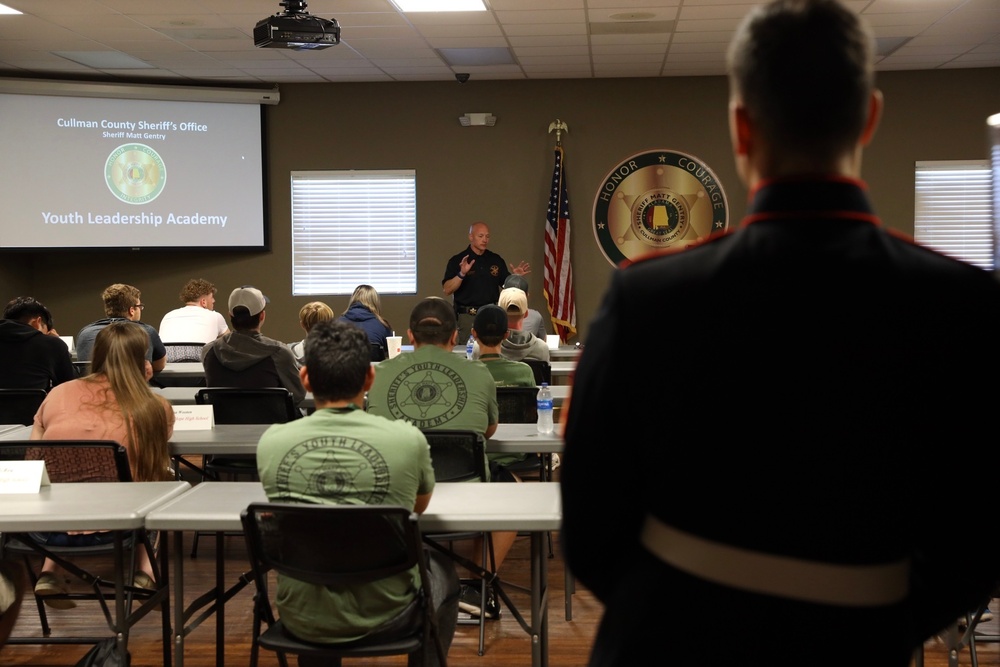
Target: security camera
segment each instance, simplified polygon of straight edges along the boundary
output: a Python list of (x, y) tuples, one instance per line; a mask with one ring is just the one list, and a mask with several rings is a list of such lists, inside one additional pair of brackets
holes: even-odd
[(456, 73), (455, 76), (456, 80), (460, 83), (464, 83), (468, 81), (470, 77), (470, 73)]

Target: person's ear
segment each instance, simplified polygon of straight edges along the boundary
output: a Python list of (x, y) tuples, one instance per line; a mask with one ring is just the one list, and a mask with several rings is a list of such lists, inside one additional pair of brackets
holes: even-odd
[(860, 142), (862, 146), (867, 146), (873, 138), (879, 124), (884, 106), (884, 97), (879, 89), (873, 90), (868, 103), (868, 112), (866, 122), (860, 138)]
[(363, 387), (363, 391), (368, 392), (373, 385), (375, 377), (376, 369), (374, 364), (370, 364), (364, 381)]
[(260, 313), (259, 323), (261, 326), (264, 322), (266, 317), (266, 311), (262, 310)]
[(748, 155), (752, 147), (753, 128), (752, 122), (746, 109), (742, 104), (735, 100), (730, 102), (729, 110), (730, 131), (734, 155)]
[(407, 338), (409, 342), (410, 345), (415, 345), (415, 338), (414, 338), (412, 330), (408, 329), (407, 330)]
[(304, 366), (299, 369), (299, 376), (301, 381), (304, 388), (307, 392), (311, 392), (312, 390), (309, 379), (307, 368), (308, 367)]

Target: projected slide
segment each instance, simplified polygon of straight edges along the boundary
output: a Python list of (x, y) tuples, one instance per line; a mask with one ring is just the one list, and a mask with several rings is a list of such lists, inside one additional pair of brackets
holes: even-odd
[(260, 105), (251, 104), (162, 101), (0, 94), (0, 140), (4, 148), (0, 160), (0, 196), (5, 204), (0, 226), (0, 248), (112, 248), (135, 249), (172, 248), (261, 248), (265, 246), (264, 177)]

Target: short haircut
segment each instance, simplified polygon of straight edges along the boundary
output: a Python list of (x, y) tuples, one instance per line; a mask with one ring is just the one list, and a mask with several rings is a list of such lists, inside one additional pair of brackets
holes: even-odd
[(18, 321), (25, 324), (32, 319), (36, 317), (41, 317), (46, 327), (50, 329), (54, 328), (52, 315), (48, 308), (32, 297), (26, 296), (19, 296), (7, 303), (3, 312), (3, 318)]
[(248, 309), (242, 306), (238, 306), (230, 316), (230, 321), (234, 331), (250, 331), (258, 329), (260, 325), (261, 312), (255, 315), (250, 315)]
[(411, 312), (409, 326), (416, 343), (442, 345), (448, 343), (457, 329), (457, 321), (453, 305), (440, 297), (432, 296), (423, 299), (416, 304)]
[(306, 304), (301, 308), (298, 315), (300, 323), (307, 332), (320, 322), (333, 319), (334, 313), (330, 306), (320, 301), (315, 301)]
[(371, 361), (370, 343), (365, 331), (351, 322), (334, 320), (326, 320), (318, 323), (310, 329), (305, 341), (304, 363), (314, 398), (326, 401), (337, 401), (355, 397), (362, 391)]
[(131, 308), (141, 301), (141, 292), (133, 286), (125, 284), (112, 284), (105, 289), (102, 294), (102, 299), (104, 303), (105, 312), (108, 317), (127, 317)]
[(480, 344), (491, 347), (496, 347), (504, 340), (508, 331), (508, 317), (505, 311), (497, 305), (488, 304), (479, 308), (474, 320), (472, 327)]
[(870, 30), (856, 14), (837, 0), (775, 0), (751, 10), (737, 30), (728, 51), (728, 67), (731, 92), (742, 101), (750, 118), (768, 142), (783, 151), (810, 157), (811, 162), (835, 158), (854, 146), (864, 129), (868, 113), (870, 95), (874, 89), (873, 38)]
[(198, 301), (201, 297), (216, 294), (217, 288), (209, 281), (202, 279), (191, 279), (183, 287), (179, 295), (181, 302), (186, 303)]

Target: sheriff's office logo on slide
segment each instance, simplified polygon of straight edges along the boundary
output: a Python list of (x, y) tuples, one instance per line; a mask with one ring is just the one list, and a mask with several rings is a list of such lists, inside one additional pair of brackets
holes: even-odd
[(113, 150), (106, 161), (105, 170), (106, 183), (113, 195), (122, 201), (131, 204), (145, 204), (157, 198), (163, 190), (166, 179), (166, 170), (162, 159), (156, 151), (147, 145), (139, 144), (124, 144)]
[(387, 407), (394, 418), (407, 420), (421, 429), (442, 427), (461, 413), (468, 400), (468, 388), (460, 376), (452, 369), (442, 364), (434, 362), (423, 362), (405, 369), (393, 380), (388, 389), (387, 400)]
[(705, 237), (728, 229), (728, 204), (721, 184), (713, 172), (696, 157), (674, 151), (661, 149), (636, 154), (626, 159), (608, 173), (599, 187), (594, 204), (594, 233), (603, 254), (615, 266), (653, 251), (685, 247)]
[(365, 504), (382, 504), (388, 492), (389, 482), (388, 466), (380, 453), (365, 442), (342, 436), (324, 436), (302, 442), (288, 451), (280, 461), (276, 474), (275, 483), (280, 495), (288, 497), (292, 488), (305, 490), (305, 494), (333, 499), (342, 498), (354, 498)]

